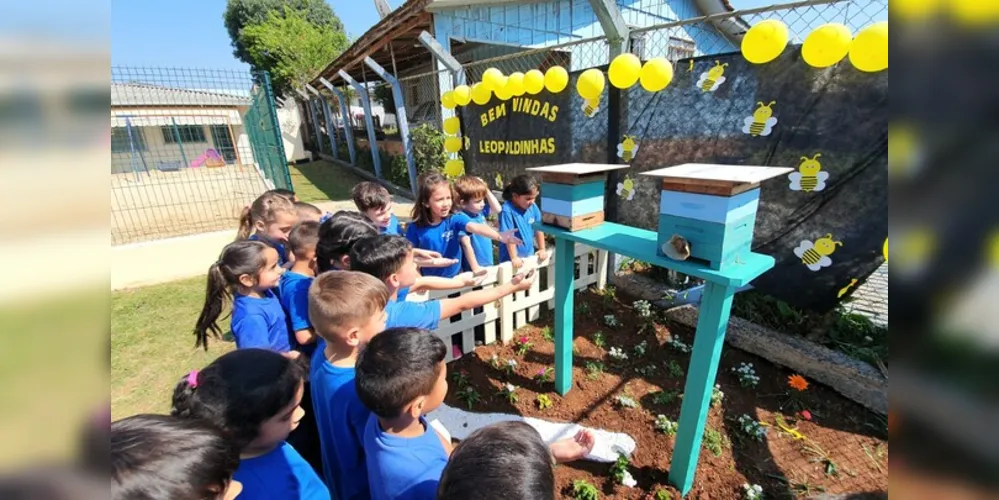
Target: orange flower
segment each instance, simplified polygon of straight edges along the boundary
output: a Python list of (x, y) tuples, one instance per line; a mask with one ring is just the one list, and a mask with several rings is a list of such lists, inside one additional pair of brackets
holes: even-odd
[(798, 391), (805, 391), (809, 386), (809, 384), (805, 378), (800, 375), (796, 374), (788, 377), (788, 386)]

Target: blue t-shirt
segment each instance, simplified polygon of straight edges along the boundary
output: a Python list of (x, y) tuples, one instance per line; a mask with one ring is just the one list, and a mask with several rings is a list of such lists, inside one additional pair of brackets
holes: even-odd
[(288, 319), (290, 337), (289, 342), (294, 349), (298, 349), (304, 354), (311, 355), (315, 347), (315, 343), (303, 346), (297, 343), (294, 332), (311, 328), (308, 309), (308, 290), (315, 278), (290, 271), (282, 274), (279, 283), (279, 299)]
[(300, 500), (330, 500), (330, 492), (309, 464), (288, 443), (282, 443), (278, 448), (264, 455), (248, 459), (242, 459), (232, 478), (243, 484), (243, 491), (238, 497), (242, 500), (272, 500), (277, 499)]
[(439, 300), (429, 300), (425, 302), (411, 302), (399, 300), (390, 300), (386, 306), (387, 319), (386, 324), (386, 329), (404, 327), (428, 329), (432, 331), (438, 328), (441, 316), (441, 305)]
[(458, 234), (466, 230), (466, 225), (471, 221), (464, 212), (447, 217), (440, 223), (434, 226), (419, 226), (414, 223), (409, 224), (405, 237), (410, 241), (415, 248), (438, 252), (445, 258), (458, 260), (458, 262), (450, 266), (442, 268), (421, 268), (421, 273), (426, 276), (437, 276), (449, 278), (459, 274), (461, 267), (462, 253)]
[(231, 328), (237, 348), (261, 348), (279, 352), (287, 352), (291, 350), (291, 346), (287, 318), (279, 300), (273, 291), (268, 290), (261, 299), (243, 295), (237, 295), (234, 300), (231, 321)]
[(428, 424), (424, 418), (419, 418), (425, 429), (423, 435), (413, 438), (407, 438), (391, 435), (382, 431), (376, 416), (372, 415), (368, 421), (364, 437), (369, 482), (372, 500), (434, 500), (443, 471), (448, 461), (448, 455), (438, 435)]
[[(472, 234), (462, 231), (459, 236), (468, 236), (475, 255), (477, 263), (482, 267), (488, 267), (494, 265), (493, 243), (490, 239), (483, 236)], [(469, 218), (469, 222), (479, 223), (485, 225), (486, 219), (490, 214), (490, 207), (487, 205), (482, 212), (476, 216), (464, 212)], [(463, 256), (462, 263), (462, 271), (471, 271), (470, 263)]]
[(390, 219), (388, 226), (380, 228), (380, 234), (387, 235), (401, 235), (400, 227), (399, 222), (397, 217), (393, 214)]
[(248, 239), (250, 240), (263, 242), (277, 251), (278, 255), (278, 265), (282, 267), (288, 262), (286, 246), (282, 243), (274, 241), (270, 239), (253, 233)]
[(327, 483), (336, 493), (336, 498), (343, 500), (366, 499), (370, 497), (362, 440), (370, 412), (357, 397), (355, 381), (355, 368), (335, 367), (323, 357), (317, 356), (313, 358), (310, 380), (314, 414), (318, 425), (323, 458), (324, 475)]
[[(533, 224), (542, 220), (540, 209), (533, 203), (526, 211), (522, 211), (510, 201), (506, 201), (503, 205), (503, 209), (499, 217), (500, 233), (514, 229), (518, 230), (516, 236), (522, 240), (521, 244), (517, 246), (517, 255), (522, 258), (529, 257), (535, 253), (534, 237), (535, 233)], [(511, 260), (506, 244), (500, 244), (500, 262), (507, 262)]]

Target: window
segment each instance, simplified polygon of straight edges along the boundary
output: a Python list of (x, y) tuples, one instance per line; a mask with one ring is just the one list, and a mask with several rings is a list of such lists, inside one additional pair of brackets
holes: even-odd
[(131, 127), (131, 141), (129, 135), (129, 131), (127, 127), (112, 127), (111, 132), (111, 153), (131, 153), (134, 145), (135, 152), (146, 151), (146, 145), (142, 129), (138, 127)]
[(670, 37), (669, 42), (667, 57), (671, 62), (675, 63), (680, 60), (694, 57), (696, 49), (694, 42), (690, 40), (673, 37)]
[(190, 143), (203, 143), (207, 142), (203, 126), (180, 125), (176, 126), (162, 126), (161, 129), (165, 144), (177, 144), (177, 135), (179, 135), (180, 141), (185, 144)]

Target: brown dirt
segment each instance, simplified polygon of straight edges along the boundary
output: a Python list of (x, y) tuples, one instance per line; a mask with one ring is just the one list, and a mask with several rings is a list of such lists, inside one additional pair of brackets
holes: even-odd
[[(577, 293), (574, 346), (573, 389), (564, 397), (557, 396), (552, 383), (535, 381), (540, 370), (553, 366), (553, 343), (543, 338), (543, 328), (553, 326), (550, 316), (517, 331), (514, 338), (527, 337), (534, 346), (521, 357), (511, 345), (496, 344), (482, 347), (448, 366), (452, 382), (447, 404), (465, 408), (453, 376), (463, 371), (483, 400), (472, 409), (483, 412), (505, 412), (560, 421), (578, 422), (583, 425), (626, 433), (638, 444), (629, 469), (639, 484), (634, 490), (615, 484), (609, 473), (609, 465), (584, 462), (559, 466), (556, 470), (557, 492), (570, 499), (573, 480), (586, 480), (601, 490), (602, 498), (625, 499), (653, 498), (656, 491), (664, 489), (677, 499), (680, 493), (666, 483), (675, 439), (654, 430), (653, 422), (660, 413), (677, 422), (682, 399), (660, 406), (653, 401), (653, 394), (661, 390), (683, 392), (684, 377), (670, 377), (665, 368), (673, 360), (686, 371), (690, 355), (677, 352), (665, 343), (674, 335), (692, 346), (692, 330), (655, 324), (655, 333), (638, 333), (641, 323), (627, 298), (616, 299), (591, 293)], [(696, 479), (689, 498), (718, 499), (742, 498), (742, 484), (761, 484), (767, 498), (799, 498), (824, 493), (887, 493), (887, 422), (862, 407), (815, 383), (801, 394), (788, 388), (786, 379), (793, 373), (737, 349), (724, 349), (717, 379), (725, 395), (723, 403), (710, 411), (707, 428), (721, 431), (725, 445), (719, 458), (702, 448)], [(761, 443), (744, 435), (737, 420), (743, 413), (772, 426)], [(761, 380), (757, 388), (743, 389), (731, 370), (743, 362), (752, 362)], [(814, 451), (808, 451), (804, 443), (775, 427), (778, 414), (808, 439)], [(495, 353), (501, 360), (516, 359), (519, 364), (511, 376), (489, 363)], [(628, 394), (642, 404), (638, 409), (620, 409), (613, 403), (616, 395)], [(519, 401), (513, 404), (498, 394), (502, 384), (516, 384)], [(616, 362), (606, 355), (609, 347), (622, 347), (629, 355), (628, 361)], [(535, 403), (538, 394), (547, 394), (555, 405), (541, 412)], [(595, 362), (604, 363), (604, 373), (588, 377), (584, 365)], [(614, 314), (623, 326), (611, 329), (602, 324), (606, 314)], [(631, 351), (642, 340), (648, 341), (648, 353), (639, 359)], [(646, 377), (635, 370), (653, 364), (657, 373)], [(594, 344), (594, 333), (602, 332), (607, 344), (602, 348)], [(802, 408), (811, 412), (813, 419), (805, 422), (797, 413)], [(827, 462), (818, 456), (818, 449), (824, 451)]]

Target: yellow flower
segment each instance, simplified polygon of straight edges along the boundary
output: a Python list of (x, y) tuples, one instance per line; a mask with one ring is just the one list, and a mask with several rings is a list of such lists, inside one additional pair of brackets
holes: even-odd
[(805, 391), (809, 386), (809, 384), (805, 378), (800, 375), (796, 374), (788, 377), (788, 386), (798, 391)]

